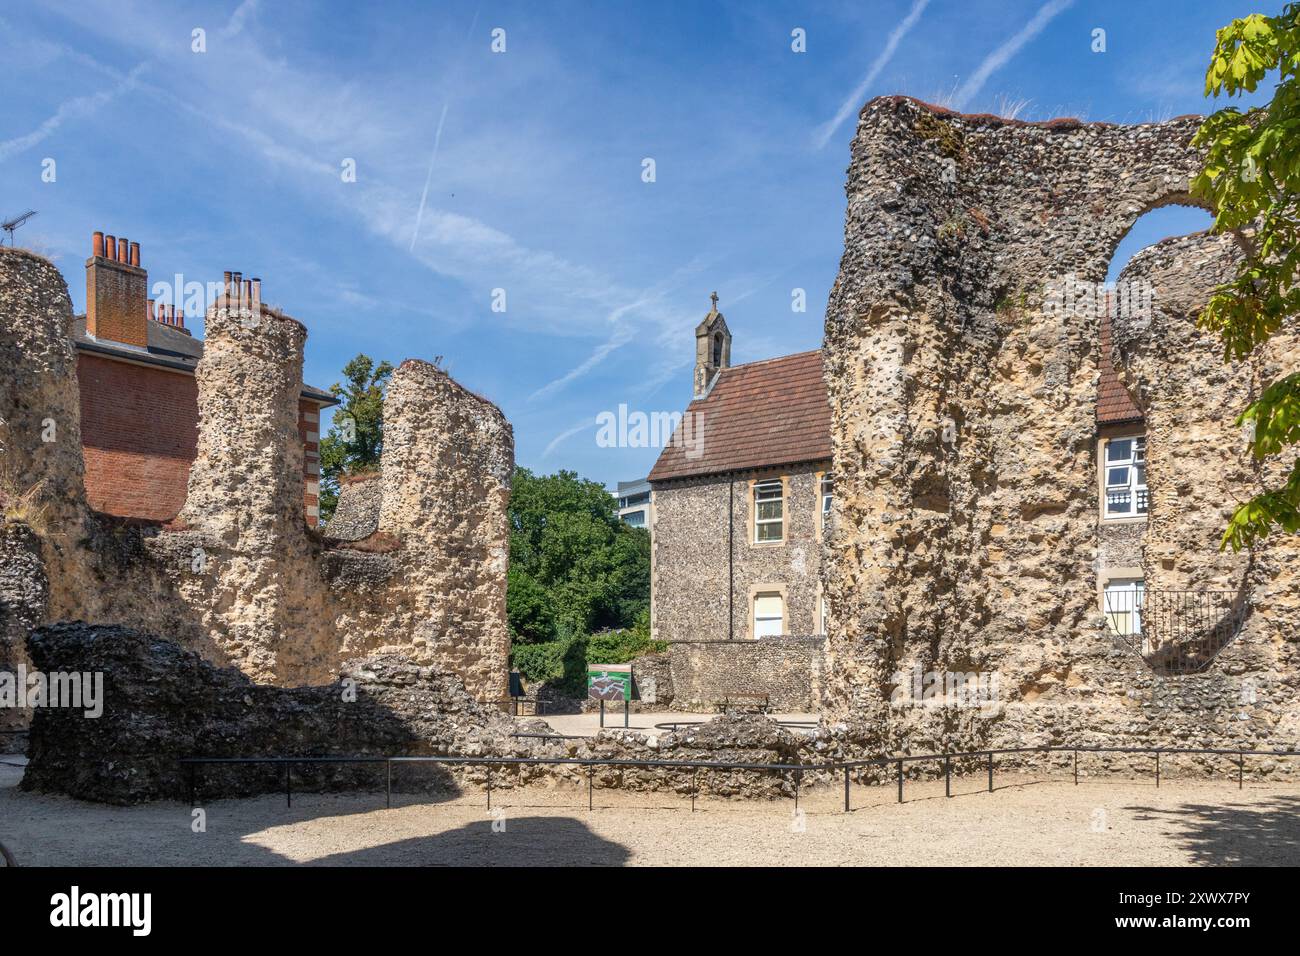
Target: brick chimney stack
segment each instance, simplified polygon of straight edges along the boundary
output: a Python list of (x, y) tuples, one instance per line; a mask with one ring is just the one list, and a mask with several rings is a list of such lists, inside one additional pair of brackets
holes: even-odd
[(148, 314), (147, 273), (140, 265), (140, 248), (138, 244), (96, 231), (92, 238), (92, 256), (86, 262), (86, 315), (87, 333), (97, 339), (112, 341), (143, 348), (147, 347), (147, 320)]

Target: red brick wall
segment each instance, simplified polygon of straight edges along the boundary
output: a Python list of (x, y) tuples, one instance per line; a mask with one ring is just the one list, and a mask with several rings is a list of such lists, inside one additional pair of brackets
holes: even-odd
[(185, 501), (190, 465), (196, 455), (198, 410), (196, 381), (193, 376), (113, 360), (81, 352), (78, 357), (78, 374), (81, 397), (81, 423), (87, 497), (92, 508), (115, 515), (164, 520), (175, 517)]
[(147, 274), (144, 269), (102, 257), (94, 256), (87, 262), (87, 332), (96, 338), (143, 347), (147, 345)]
[(313, 403), (300, 399), (298, 425), (300, 436), (304, 444), (304, 510), (307, 522), (310, 526), (315, 527), (319, 524), (319, 451), (320, 407)]
[[(114, 515), (157, 520), (174, 519), (185, 502), (190, 466), (197, 453), (198, 391), (193, 374), (166, 371), (80, 352), (78, 356), (78, 373), (81, 401), (81, 422), (87, 498), (92, 508)], [(303, 400), (299, 407), (299, 429), (305, 446), (304, 481), (304, 513), (310, 526), (317, 525), (319, 407)]]

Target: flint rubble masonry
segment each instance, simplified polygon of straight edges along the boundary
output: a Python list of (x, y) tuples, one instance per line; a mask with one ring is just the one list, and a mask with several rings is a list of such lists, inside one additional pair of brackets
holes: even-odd
[[(40, 561), (1, 556), (20, 606), (7, 612), (23, 625), (73, 619), (137, 626), (172, 638), (215, 663), (235, 666), (255, 681), (289, 686), (329, 682), (345, 660), (397, 648), (418, 662), (457, 671), (478, 698), (497, 701), (506, 694), (508, 641), (505, 613), (508, 493), (513, 461), (513, 434), (499, 408), (467, 391), (429, 363), (407, 361), (394, 374), (384, 415), (388, 432), (381, 482), (383, 508), (377, 532), (390, 542), (385, 554), (365, 553), (308, 532), (302, 508), (304, 461), (299, 402), (305, 329), (296, 319), (258, 302), (258, 286), (237, 276), (206, 316), (206, 345), (197, 367), (199, 419), (198, 455), (190, 471), (185, 505), (177, 521), (165, 525), (124, 523), (93, 512), (86, 503), (71, 307), (64, 280), (49, 261), (21, 250), (0, 248), (0, 367), (11, 387), (0, 392), (0, 415), (7, 427), (0, 467), (25, 489), (40, 482), (40, 521), (9, 517), (6, 523), (31, 525)], [(56, 425), (51, 442), (41, 440), (47, 419)]]
[[(1099, 283), (1121, 238), (1142, 213), (1164, 204), (1192, 202), (1186, 188), (1199, 163), (1189, 143), (1198, 118), (1124, 127), (1065, 120), (1037, 124), (955, 114), (906, 98), (888, 96), (864, 107), (852, 146), (843, 259), (827, 308), (824, 357), (832, 410), (836, 501), (823, 576), (831, 607), (829, 686), (832, 712), (867, 752), (961, 750), (1066, 741), (1142, 746), (1296, 746), (1300, 739), (1300, 708), (1295, 699), (1300, 543), (1295, 536), (1272, 536), (1247, 559), (1223, 558), (1213, 538), (1232, 500), (1255, 480), (1241, 461), (1240, 440), (1222, 429), (1258, 376), (1298, 359), (1294, 341), (1282, 338), (1260, 368), (1223, 367), (1216, 344), (1192, 329), (1196, 307), (1232, 268), (1223, 239), (1176, 245), (1137, 259), (1125, 278), (1149, 276), (1157, 287), (1152, 328), (1116, 329), (1122, 369), (1148, 419), (1152, 510), (1142, 558), (1154, 587), (1240, 586), (1249, 609), (1243, 630), (1203, 674), (1164, 678), (1110, 634), (1096, 595), (1098, 546), (1094, 408), (1099, 368), (1097, 316), (1043, 308), (1044, 284), (1068, 274)], [(891, 675), (919, 664), (925, 671), (998, 672), (1006, 699), (995, 715), (888, 709)], [(1254, 772), (1289, 772), (1283, 760)]]

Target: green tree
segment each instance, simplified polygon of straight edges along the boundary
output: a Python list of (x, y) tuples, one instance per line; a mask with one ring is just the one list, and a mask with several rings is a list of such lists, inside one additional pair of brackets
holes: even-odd
[(513, 476), (510, 505), (510, 564), (507, 609), (512, 638), (519, 645), (581, 638), (603, 629), (632, 628), (649, 605), (649, 533), (643, 529), (632, 528), (618, 519), (615, 499), (600, 484), (579, 478), (572, 470), (539, 477), (526, 468), (517, 468)]
[[(1279, 78), (1270, 104), (1241, 111), (1234, 107), (1221, 108), (1204, 121), (1192, 142), (1205, 150), (1203, 171), (1193, 180), (1192, 191), (1216, 210), (1214, 231), (1241, 230), (1249, 240), (1247, 255), (1233, 280), (1218, 287), (1199, 318), (1200, 326), (1220, 334), (1227, 360), (1245, 359), (1300, 313), (1300, 289), (1295, 282), (1300, 259), (1300, 70), (1300, 4), (1288, 3), (1277, 17), (1254, 14), (1235, 20), (1217, 31), (1216, 44), (1206, 76), (1205, 95), (1236, 97), (1251, 92), (1276, 69)], [(1300, 372), (1292, 372), (1267, 387), (1237, 419), (1238, 425), (1252, 425), (1251, 452), (1257, 460), (1283, 454), (1300, 442)], [(1220, 546), (1237, 550), (1249, 547), (1277, 528), (1289, 533), (1300, 531), (1300, 459), (1299, 455), (1280, 487), (1268, 489), (1235, 508)]]
[(379, 467), (382, 449), (383, 407), (385, 389), (394, 367), (385, 360), (377, 364), (365, 354), (359, 354), (343, 368), (344, 382), (332, 384), (330, 392), (342, 401), (334, 412), (329, 433), (320, 442), (321, 479), (319, 508), (322, 520), (327, 521), (337, 505), (340, 477)]

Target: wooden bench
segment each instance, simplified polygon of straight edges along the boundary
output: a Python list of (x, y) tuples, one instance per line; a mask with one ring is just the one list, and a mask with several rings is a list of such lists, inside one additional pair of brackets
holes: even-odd
[(724, 714), (733, 712), (767, 714), (770, 709), (770, 698), (769, 694), (751, 693), (735, 693), (724, 696), (718, 705), (719, 711)]

